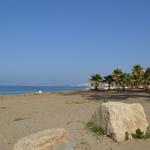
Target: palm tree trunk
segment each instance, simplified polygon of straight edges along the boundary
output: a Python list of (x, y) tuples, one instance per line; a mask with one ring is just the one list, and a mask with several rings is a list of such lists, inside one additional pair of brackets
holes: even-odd
[(111, 84), (109, 82), (108, 84), (108, 90), (110, 90), (110, 88)]

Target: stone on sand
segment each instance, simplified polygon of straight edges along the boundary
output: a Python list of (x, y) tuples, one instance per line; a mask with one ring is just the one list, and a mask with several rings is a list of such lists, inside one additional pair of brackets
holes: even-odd
[(57, 129), (49, 129), (29, 135), (29, 136), (21, 138), (14, 146), (14, 150), (73, 150), (74, 145), (74, 141), (73, 140), (70, 136), (68, 132), (64, 129), (63, 128), (59, 128)]
[(131, 104), (124, 103), (120, 102), (106, 102), (108, 103), (103, 103), (99, 109), (94, 113), (92, 117), (92, 121), (98, 125), (99, 125), (104, 129), (106, 134), (111, 137), (116, 141), (120, 142), (125, 140), (125, 135), (127, 131), (129, 135), (129, 138), (133, 138), (132, 137), (131, 135), (135, 133), (135, 130), (140, 129), (141, 129), (141, 131), (145, 133), (147, 129), (148, 124), (142, 105), (137, 103)]

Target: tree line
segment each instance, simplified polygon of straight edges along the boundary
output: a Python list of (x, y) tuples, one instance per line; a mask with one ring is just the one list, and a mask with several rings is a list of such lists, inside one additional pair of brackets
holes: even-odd
[(120, 86), (123, 90), (130, 89), (137, 89), (142, 88), (146, 90), (149, 90), (150, 88), (150, 67), (149, 67), (145, 69), (144, 68), (142, 65), (138, 64), (139, 65), (134, 65), (132, 68), (131, 73), (128, 73), (124, 72), (119, 68), (114, 69), (114, 70), (111, 74), (104, 77), (100, 76), (102, 75), (97, 73), (92, 75), (91, 74), (90, 83), (91, 81), (91, 86), (93, 86), (95, 90), (98, 90), (99, 85), (103, 82), (108, 84), (108, 90), (110, 90), (112, 86), (113, 87), (120, 88)]

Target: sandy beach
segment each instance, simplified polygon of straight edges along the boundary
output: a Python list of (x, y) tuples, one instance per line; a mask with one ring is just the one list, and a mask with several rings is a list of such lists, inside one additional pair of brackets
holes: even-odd
[(0, 150), (12, 150), (14, 145), (20, 138), (45, 129), (62, 127), (67, 129), (75, 140), (76, 144), (75, 150), (150, 150), (150, 139), (146, 140), (133, 140), (121, 143), (114, 142), (113, 140), (106, 136), (97, 136), (90, 132), (85, 128), (85, 124), (90, 120), (92, 114), (95, 110), (99, 108), (100, 104), (103, 103), (104, 99), (108, 99), (110, 101), (119, 101), (129, 103), (133, 103), (137, 102), (141, 104), (144, 108), (147, 118), (147, 119), (150, 124), (150, 93), (140, 92), (117, 92), (113, 91), (97, 92), (73, 92), (69, 92), (54, 93), (32, 94), (8, 95), (1, 95), (0, 98)]

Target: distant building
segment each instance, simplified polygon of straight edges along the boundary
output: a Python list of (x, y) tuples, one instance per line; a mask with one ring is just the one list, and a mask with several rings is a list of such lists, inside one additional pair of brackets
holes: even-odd
[[(110, 85), (110, 86), (109, 88), (109, 84), (104, 82), (102, 83), (100, 83), (98, 89), (101, 90), (110, 90), (108, 89), (112, 90), (120, 88), (121, 88), (123, 87), (118, 87), (114, 84)], [(92, 84), (87, 88), (85, 89), (94, 89), (94, 84), (90, 83)]]

